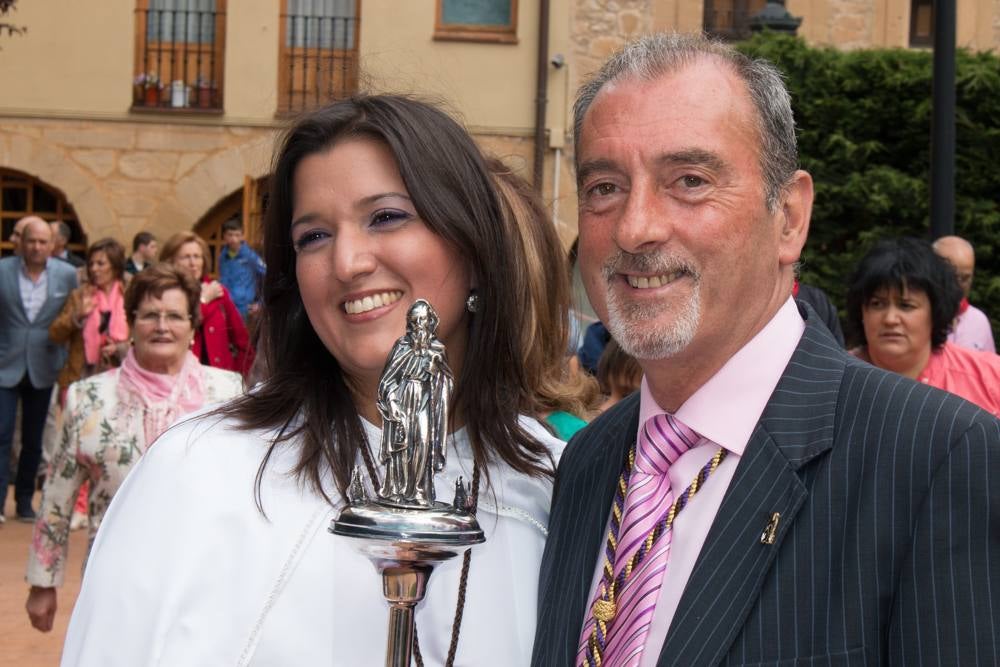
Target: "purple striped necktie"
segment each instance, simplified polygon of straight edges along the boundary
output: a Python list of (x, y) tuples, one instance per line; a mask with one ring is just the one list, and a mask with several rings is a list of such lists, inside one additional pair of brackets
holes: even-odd
[[(617, 577), (628, 559), (640, 546), (653, 527), (666, 513), (675, 500), (667, 471), (678, 458), (701, 439), (695, 432), (669, 414), (659, 414), (647, 420), (637, 442), (635, 463), (628, 485), (616, 552), (614, 573)], [(653, 549), (628, 579), (616, 597), (618, 611), (609, 629), (601, 664), (605, 667), (631, 666), (638, 665), (646, 642), (670, 553), (672, 530), (668, 530), (656, 543)], [(585, 664), (586, 645), (595, 624), (592, 615), (585, 625), (576, 664)], [(601, 595), (599, 585), (596, 599)]]

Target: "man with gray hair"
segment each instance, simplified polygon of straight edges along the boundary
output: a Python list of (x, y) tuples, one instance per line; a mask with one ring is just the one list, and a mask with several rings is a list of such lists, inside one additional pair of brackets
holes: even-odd
[(85, 260), (81, 257), (68, 250), (67, 245), (71, 239), (72, 235), (72, 230), (68, 224), (62, 221), (54, 221), (50, 223), (52, 231), (52, 257), (68, 263), (75, 268), (79, 268), (85, 265)]
[(700, 36), (654, 35), (625, 46), (579, 91), (574, 118), (579, 209), (579, 264), (589, 299), (614, 338), (644, 369), (641, 390), (606, 412), (575, 436), (559, 463), (541, 577), (533, 665), (899, 664), (996, 662), (1000, 624), (1000, 578), (1000, 512), (993, 481), (1000, 476), (1000, 421), (961, 399), (865, 364), (843, 351), (811, 308), (792, 299), (795, 268), (808, 233), (813, 195), (812, 177), (798, 168), (791, 100), (775, 67)]
[(70, 266), (51, 258), (52, 230), (44, 220), (32, 216), (22, 229), (19, 255), (0, 259), (0, 491), (0, 517), (2, 513), (8, 489), (9, 472), (8, 465), (18, 405), (22, 409), (21, 444), (15, 483), (16, 514), (19, 520), (32, 521), (35, 517), (32, 502), (41, 454), (42, 434), (53, 386), (66, 358), (66, 347), (53, 342), (48, 335), (49, 326), (61, 310), (69, 294), (77, 285), (76, 271)]
[(995, 353), (996, 349), (989, 318), (983, 311), (970, 304), (969, 299), (975, 266), (975, 254), (973, 246), (966, 240), (957, 236), (945, 236), (936, 240), (933, 244), (935, 252), (947, 260), (955, 269), (957, 278), (963, 293), (963, 297), (951, 331), (948, 336), (948, 342), (967, 348)]

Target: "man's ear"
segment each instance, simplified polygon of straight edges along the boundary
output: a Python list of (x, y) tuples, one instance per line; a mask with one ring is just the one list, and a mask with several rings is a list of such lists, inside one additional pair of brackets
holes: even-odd
[(779, 223), (781, 227), (779, 241), (779, 261), (781, 265), (792, 265), (798, 261), (808, 235), (812, 206), (814, 195), (812, 177), (806, 172), (798, 169), (784, 190), (784, 196), (781, 206)]

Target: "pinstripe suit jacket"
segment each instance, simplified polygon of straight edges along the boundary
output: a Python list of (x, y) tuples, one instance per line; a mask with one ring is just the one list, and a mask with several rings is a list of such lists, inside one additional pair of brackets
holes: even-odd
[[(750, 439), (693, 570), (660, 653), (659, 665), (959, 665), (1000, 665), (1000, 422), (964, 400), (865, 364), (844, 353), (810, 311), (805, 332)], [(634, 394), (580, 432), (568, 445), (559, 466), (540, 580), (538, 622), (532, 664), (541, 667), (573, 665), (614, 489), (625, 451), (636, 435), (640, 397)], [(774, 544), (762, 544), (761, 533), (773, 511), (781, 515)]]

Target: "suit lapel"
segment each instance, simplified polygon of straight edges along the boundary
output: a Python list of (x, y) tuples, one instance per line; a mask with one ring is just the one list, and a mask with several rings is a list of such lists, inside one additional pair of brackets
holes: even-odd
[(15, 258), (7, 264), (7, 269), (4, 273), (3, 279), (5, 283), (5, 287), (10, 297), (9, 303), (16, 304), (16, 308), (12, 311), (15, 315), (15, 317), (25, 324), (28, 324), (27, 317), (23, 301), (21, 297), (19, 277), (19, 272), (21, 268), (20, 260)]
[(573, 664), (580, 636), (588, 611), (590, 589), (599, 559), (603, 557), (606, 528), (613, 497), (627, 447), (635, 440), (640, 396), (636, 393), (590, 424), (568, 447), (560, 465), (556, 497), (541, 575), (540, 602), (534, 665)]
[[(724, 658), (755, 603), (780, 547), (809, 493), (798, 474), (798, 468), (831, 448), (838, 391), (844, 368), (843, 352), (810, 310), (806, 330), (747, 445), (686, 586), (660, 654), (658, 665), (695, 664), (718, 664)], [(773, 513), (781, 514), (773, 542), (765, 545), (762, 535)]]

